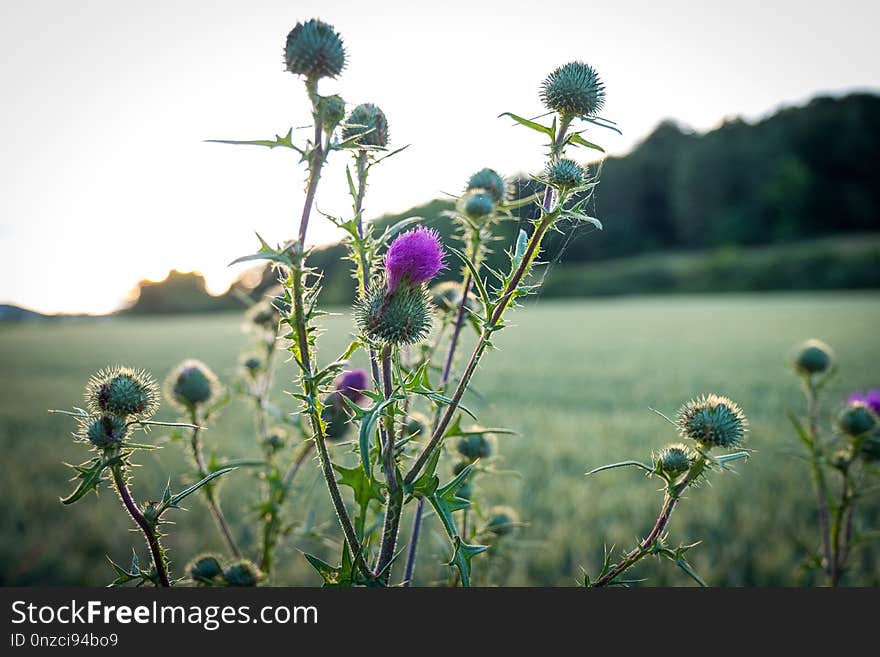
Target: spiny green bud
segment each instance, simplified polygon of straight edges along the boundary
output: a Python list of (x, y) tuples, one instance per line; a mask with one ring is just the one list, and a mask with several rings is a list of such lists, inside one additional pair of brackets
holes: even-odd
[(470, 192), (480, 190), (488, 193), (495, 204), (500, 203), (505, 200), (507, 193), (507, 186), (504, 178), (491, 168), (485, 168), (472, 175), (467, 184), (466, 191)]
[(255, 326), (267, 332), (275, 332), (285, 310), (289, 313), (289, 303), (285, 298), (283, 290), (280, 286), (274, 286), (266, 292), (265, 297), (254, 304), (248, 311), (246, 315), (248, 321)]
[(555, 111), (564, 117), (593, 116), (604, 106), (605, 94), (604, 86), (595, 70), (587, 64), (575, 61), (564, 65), (556, 69), (543, 81), (541, 89), (541, 98), (547, 108)]
[(877, 417), (871, 408), (866, 404), (862, 402), (852, 402), (845, 407), (838, 416), (838, 425), (842, 432), (850, 437), (857, 438), (862, 436), (873, 430), (877, 425), (878, 421)]
[(490, 215), (495, 211), (495, 205), (491, 195), (485, 192), (472, 193), (465, 201), (464, 206), (464, 213), (469, 217), (473, 219), (480, 219)]
[(311, 80), (316, 80), (323, 77), (336, 77), (344, 69), (346, 62), (346, 54), (341, 37), (332, 26), (318, 19), (312, 19), (304, 23), (297, 23), (287, 37), (285, 49), (285, 57), (286, 69), (292, 73), (302, 75)]
[(249, 357), (244, 360), (243, 365), (246, 370), (252, 375), (256, 373), (260, 369), (262, 365), (262, 360), (256, 357)]
[(404, 423), (405, 435), (409, 437), (415, 438), (419, 436), (426, 435), (428, 430), (428, 421), (426, 417), (419, 413), (411, 413), (406, 419)]
[(197, 556), (189, 562), (186, 567), (186, 571), (191, 579), (195, 582), (205, 585), (211, 585), (222, 575), (223, 571), (220, 561), (215, 555), (209, 554), (203, 554)]
[(86, 387), (86, 401), (90, 410), (96, 413), (105, 413), (122, 417), (134, 416), (140, 419), (147, 419), (153, 416), (158, 408), (159, 388), (153, 379), (147, 372), (126, 367), (116, 367), (102, 370), (92, 376)]
[(186, 410), (193, 409), (200, 405), (204, 405), (217, 396), (220, 389), (220, 382), (207, 365), (200, 361), (193, 359), (187, 359), (170, 372), (165, 384), (166, 397), (173, 405)]
[(794, 367), (797, 373), (806, 376), (810, 376), (827, 372), (831, 369), (833, 363), (834, 357), (832, 349), (825, 343), (816, 339), (812, 339), (803, 343), (798, 347), (796, 356), (794, 362)]
[[(445, 281), (430, 287), (431, 304), (439, 311), (443, 313), (457, 313), (461, 302), (461, 283), (454, 281)], [(473, 296), (469, 294), (466, 303), (467, 308), (474, 310), (476, 306)]]
[(676, 476), (686, 472), (690, 467), (695, 455), (689, 447), (682, 443), (667, 445), (658, 454), (657, 459), (663, 472), (669, 475)]
[(82, 422), (80, 426), (79, 435), (87, 440), (100, 449), (107, 449), (117, 446), (128, 436), (130, 429), (124, 417), (104, 415)]
[(461, 437), (457, 443), (456, 447), (458, 452), (463, 456), (472, 461), (488, 458), (493, 455), (493, 450), (494, 437), (490, 434), (470, 434)]
[(325, 131), (330, 133), (342, 122), (345, 117), (345, 102), (338, 94), (325, 97), (321, 97), (318, 102), (318, 111), (322, 121)]
[(706, 449), (713, 447), (730, 448), (742, 443), (748, 428), (747, 418), (739, 406), (729, 398), (710, 393), (688, 402), (679, 409), (676, 421), (680, 436), (693, 440)]
[(386, 147), (389, 141), (389, 130), (386, 116), (379, 107), (370, 103), (365, 103), (354, 108), (350, 114), (342, 131), (342, 140), (347, 141), (356, 137), (356, 144), (363, 146)]
[(514, 530), (519, 522), (517, 513), (511, 508), (506, 506), (496, 506), (490, 510), (489, 519), (486, 525), (487, 530), (499, 537), (510, 535)]
[(259, 571), (255, 565), (249, 560), (243, 559), (231, 564), (225, 571), (223, 575), (226, 584), (231, 587), (253, 587), (257, 585), (260, 576)]
[(371, 339), (390, 344), (412, 344), (423, 340), (430, 331), (432, 323), (432, 315), (427, 294), (422, 286), (399, 285), (393, 292), (387, 292), (384, 280), (369, 287), (364, 297), (358, 300), (354, 307), (354, 317), (360, 331)]
[(275, 427), (263, 439), (263, 445), (269, 452), (274, 453), (279, 451), (285, 447), (288, 438), (286, 430), (280, 427)]
[(545, 169), (544, 177), (549, 185), (558, 188), (568, 188), (575, 187), (584, 183), (587, 178), (587, 171), (579, 164), (573, 160), (565, 158), (555, 158), (548, 163)]

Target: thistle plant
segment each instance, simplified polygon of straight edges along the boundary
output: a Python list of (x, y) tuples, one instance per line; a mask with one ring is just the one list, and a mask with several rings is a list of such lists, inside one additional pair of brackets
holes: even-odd
[[(139, 504), (134, 499), (131, 488), (133, 463), (132, 458), (136, 451), (156, 449), (155, 445), (132, 440), (136, 431), (148, 431), (153, 425), (197, 431), (199, 427), (193, 424), (161, 422), (152, 419), (159, 407), (160, 390), (154, 379), (147, 372), (127, 367), (114, 367), (97, 372), (85, 386), (85, 409), (76, 407), (71, 411), (50, 411), (74, 417), (79, 425), (74, 437), (76, 441), (90, 448), (94, 455), (79, 465), (70, 466), (77, 473), (73, 480), (77, 482), (75, 490), (61, 500), (65, 506), (77, 502), (109, 480), (117, 492), (124, 508), (143, 536), (153, 565), (147, 569), (142, 568), (135, 550), (130, 568), (123, 568), (110, 559), (117, 576), (111, 585), (119, 585), (131, 582), (167, 587), (172, 584), (167, 554), (161, 543), (162, 529), (167, 522), (163, 518), (167, 511), (178, 508), (181, 501), (194, 492), (211, 484), (214, 479), (234, 469), (233, 467), (218, 468), (193, 485), (176, 494), (172, 492), (170, 478), (159, 501), (149, 500)], [(209, 400), (204, 382), (194, 377), (184, 377), (185, 381), (173, 387), (174, 398), (194, 405)]]
[(680, 408), (674, 421), (668, 420), (677, 430), (680, 438), (689, 442), (668, 444), (654, 455), (651, 463), (628, 461), (601, 466), (587, 473), (592, 475), (606, 470), (623, 467), (635, 467), (644, 471), (647, 477), (663, 481), (664, 498), (656, 522), (645, 538), (614, 562), (610, 553), (606, 551), (601, 571), (594, 580), (585, 574), (584, 582), (586, 586), (599, 587), (631, 584), (633, 580), (624, 579), (623, 575), (645, 557), (651, 555), (670, 560), (701, 586), (707, 586), (687, 560), (685, 554), (699, 543), (681, 544), (675, 548), (668, 546), (668, 527), (673, 511), (687, 490), (702, 483), (713, 470), (726, 470), (731, 462), (748, 457), (749, 453), (742, 450), (716, 455), (710, 452), (714, 449), (733, 449), (741, 447), (748, 431), (748, 420), (737, 404), (728, 398), (714, 394), (708, 394), (689, 401)]
[(839, 407), (829, 429), (822, 426), (821, 393), (837, 373), (836, 357), (830, 346), (820, 340), (812, 339), (797, 346), (792, 362), (792, 370), (800, 379), (806, 402), (806, 419), (801, 419), (795, 412), (789, 412), (789, 419), (806, 450), (816, 499), (818, 534), (818, 551), (811, 559), (811, 565), (822, 571), (829, 586), (838, 587), (846, 573), (852, 551), (869, 533), (859, 529), (856, 514), (858, 503), (872, 488), (877, 475), (876, 465), (880, 459), (880, 391), (853, 392)]

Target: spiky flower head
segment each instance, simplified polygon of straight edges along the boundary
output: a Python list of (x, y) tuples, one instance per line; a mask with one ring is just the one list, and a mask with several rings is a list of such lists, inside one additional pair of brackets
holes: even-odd
[(364, 297), (355, 302), (354, 317), (359, 330), (371, 339), (390, 344), (414, 344), (424, 339), (430, 331), (433, 317), (427, 292), (420, 286), (401, 285), (392, 293), (387, 293), (385, 282), (379, 281), (368, 289)]
[(494, 436), (491, 434), (470, 434), (461, 437), (457, 443), (456, 448), (459, 453), (466, 458), (472, 461), (488, 458), (493, 455), (494, 447)]
[(204, 585), (212, 585), (224, 573), (219, 558), (212, 554), (201, 554), (192, 559), (186, 566), (186, 571), (191, 579), (195, 582)]
[(495, 203), (491, 195), (486, 192), (477, 192), (469, 195), (464, 202), (464, 212), (470, 219), (482, 219), (492, 214), (495, 209)]
[(864, 393), (854, 392), (848, 398), (848, 403), (861, 402), (871, 408), (874, 412), (876, 414), (880, 415), (880, 390), (871, 389)]
[(748, 420), (739, 406), (729, 398), (712, 393), (685, 403), (679, 410), (676, 421), (681, 437), (693, 440), (706, 449), (713, 447), (730, 448), (742, 443), (748, 430)]
[(491, 509), (489, 513), (489, 519), (486, 525), (487, 530), (496, 536), (500, 537), (510, 535), (519, 523), (518, 514), (512, 508), (505, 506), (496, 506)]
[(316, 80), (323, 77), (336, 77), (344, 69), (346, 62), (346, 55), (341, 36), (335, 31), (334, 27), (318, 19), (312, 19), (304, 23), (299, 21), (287, 37), (285, 51), (286, 69), (292, 73), (302, 75), (311, 80)]
[(224, 579), (228, 587), (255, 587), (259, 581), (260, 575), (259, 569), (250, 561), (246, 559), (241, 559), (228, 566), (223, 574)]
[(876, 413), (866, 403), (859, 401), (848, 403), (838, 416), (838, 425), (841, 431), (848, 436), (855, 438), (861, 437), (875, 429), (878, 424), (878, 418)]
[(335, 94), (328, 96), (319, 98), (317, 108), (324, 128), (326, 132), (331, 133), (342, 122), (345, 117), (345, 102), (341, 96)]
[(362, 391), (369, 389), (369, 375), (366, 370), (360, 368), (342, 372), (333, 380), (333, 387), (335, 392), (346, 397), (351, 401), (357, 403), (364, 399), (365, 396)]
[(89, 410), (97, 414), (102, 413), (124, 417), (132, 416), (142, 420), (152, 417), (158, 409), (159, 396), (159, 388), (152, 376), (143, 370), (117, 366), (102, 370), (92, 376), (87, 385), (85, 396)]
[(798, 348), (794, 361), (794, 367), (796, 372), (804, 376), (809, 376), (826, 373), (831, 369), (834, 361), (834, 354), (830, 346), (820, 340), (814, 339), (810, 339), (801, 344)]
[(166, 380), (165, 387), (166, 398), (174, 405), (183, 410), (191, 410), (201, 405), (204, 406), (218, 395), (221, 386), (219, 380), (207, 365), (197, 359), (187, 359), (180, 364), (170, 372)]
[(356, 137), (356, 144), (363, 146), (386, 147), (389, 141), (389, 132), (387, 119), (383, 111), (377, 106), (371, 103), (365, 103), (355, 107), (350, 114), (342, 131), (342, 140), (347, 141)]
[(489, 194), (493, 202), (497, 204), (503, 202), (507, 195), (507, 185), (503, 177), (494, 170), (490, 168), (484, 168), (471, 176), (467, 184), (466, 191), (470, 192), (475, 191), (483, 191)]
[(547, 108), (557, 112), (563, 117), (592, 116), (599, 112), (605, 104), (605, 88), (596, 71), (589, 65), (575, 60), (554, 70), (543, 82), (541, 88), (541, 99)]
[(427, 435), (428, 427), (428, 421), (426, 417), (419, 413), (414, 412), (409, 414), (404, 422), (405, 435), (412, 438), (420, 436)]
[(263, 438), (262, 442), (266, 450), (271, 453), (276, 453), (285, 447), (288, 436), (287, 431), (281, 427), (275, 427)]
[(245, 369), (249, 374), (253, 375), (262, 367), (262, 362), (260, 358), (256, 357), (247, 357), (242, 364)]
[(552, 186), (558, 188), (568, 188), (575, 187), (584, 183), (587, 179), (587, 172), (580, 164), (573, 160), (565, 158), (555, 158), (546, 165), (544, 173), (544, 179)]
[[(439, 311), (443, 313), (457, 313), (461, 303), (462, 297), (461, 283), (454, 281), (445, 281), (435, 285), (430, 288), (431, 304)], [(475, 305), (473, 296), (469, 294), (465, 302), (467, 308), (473, 310)]]
[(422, 226), (418, 226), (399, 235), (391, 244), (384, 258), (388, 293), (392, 293), (401, 285), (415, 287), (431, 280), (445, 267), (444, 253), (439, 234), (436, 230)]
[(661, 470), (669, 475), (676, 476), (689, 470), (695, 455), (691, 449), (686, 445), (679, 443), (668, 445), (661, 449), (657, 457)]
[(81, 422), (78, 434), (100, 449), (106, 449), (114, 447), (123, 442), (130, 432), (130, 428), (125, 418), (112, 415), (101, 415)]

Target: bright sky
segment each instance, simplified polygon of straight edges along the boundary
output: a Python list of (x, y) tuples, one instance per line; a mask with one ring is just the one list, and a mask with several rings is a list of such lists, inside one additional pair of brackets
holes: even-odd
[[(736, 113), (755, 119), (786, 103), (801, 103), (816, 93), (880, 87), (876, 39), (880, 5), (862, 0), (826, 2), (761, 0), (724, 3), (693, 0), (590, 2), (500, 0), (423, 2), (301, 1), (83, 0), (4, 0), (0, 6), (0, 143), (0, 240), (0, 299), (44, 311), (105, 312), (116, 308), (139, 278), (161, 279), (170, 268), (203, 271), (213, 292), (221, 292), (241, 270), (226, 263), (255, 249), (254, 229), (273, 242), (294, 236), (303, 195), (304, 172), (291, 151), (206, 144), (207, 138), (265, 139), (310, 121), (301, 81), (282, 70), (284, 38), (297, 20), (317, 16), (335, 25), (345, 40), (351, 63), (339, 80), (321, 86), (322, 93), (339, 92), (349, 103), (376, 102), (389, 116), (393, 145), (413, 145), (374, 171), (367, 201), (368, 216), (403, 210), (447, 192), (458, 193), (471, 172), (488, 165), (507, 175), (541, 167), (540, 137), (496, 116), (505, 110), (531, 116), (541, 113), (538, 84), (554, 67), (576, 58), (593, 64), (607, 84), (606, 115), (623, 126), (625, 137), (603, 132), (592, 135), (612, 153), (626, 152), (665, 117), (705, 130)], [(343, 213), (349, 208), (340, 153), (320, 185), (317, 204), (324, 212)], [(324, 219), (310, 225), (310, 242), (331, 242), (337, 235)]]

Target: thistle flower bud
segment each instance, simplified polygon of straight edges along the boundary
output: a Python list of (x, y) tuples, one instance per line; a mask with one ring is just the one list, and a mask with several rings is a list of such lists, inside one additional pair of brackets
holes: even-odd
[(334, 380), (333, 389), (327, 397), (324, 413), (324, 420), (326, 424), (326, 438), (335, 439), (341, 438), (347, 433), (352, 412), (343, 397), (357, 404), (367, 397), (361, 392), (370, 388), (369, 376), (365, 369), (356, 369), (340, 373)]
[(364, 297), (357, 301), (354, 308), (354, 317), (360, 331), (371, 339), (390, 344), (414, 344), (424, 339), (430, 331), (432, 323), (432, 314), (426, 292), (420, 287), (399, 286), (393, 293), (388, 293), (383, 282), (368, 289)]
[(370, 103), (365, 103), (354, 108), (350, 114), (342, 131), (342, 138), (345, 142), (357, 136), (356, 144), (364, 146), (386, 147), (389, 140), (388, 122), (385, 115), (379, 107)]
[(197, 556), (188, 563), (185, 570), (193, 581), (205, 585), (211, 585), (222, 575), (223, 571), (220, 561), (215, 555), (209, 554), (202, 554)]
[(228, 566), (223, 574), (224, 579), (228, 587), (255, 587), (259, 580), (260, 574), (258, 568), (250, 561), (246, 559), (241, 559)]
[(275, 427), (262, 440), (263, 445), (266, 450), (272, 453), (276, 453), (284, 448), (287, 442), (288, 436), (286, 430), (280, 427)]
[(174, 405), (183, 410), (192, 410), (198, 406), (206, 404), (218, 395), (220, 388), (220, 382), (207, 365), (200, 361), (193, 359), (187, 359), (172, 370), (167, 379), (165, 385), (166, 398)]
[(243, 367), (247, 370), (249, 374), (253, 375), (262, 367), (262, 362), (260, 358), (254, 357), (247, 357), (243, 362)]
[(838, 417), (838, 425), (841, 431), (849, 437), (856, 438), (863, 436), (876, 428), (878, 423), (878, 417), (871, 408), (863, 402), (852, 402), (845, 407), (840, 413)]
[(578, 116), (585, 117), (594, 115), (602, 109), (605, 99), (605, 88), (596, 71), (587, 64), (576, 61), (565, 64), (553, 71), (543, 82), (541, 88), (541, 99), (548, 109), (558, 112), (561, 116), (571, 118)]
[(665, 446), (656, 457), (662, 471), (668, 475), (675, 476), (679, 475), (689, 470), (695, 456), (692, 450), (684, 444), (679, 443)]
[(795, 372), (804, 376), (810, 376), (827, 372), (831, 369), (834, 359), (834, 355), (830, 346), (820, 340), (812, 339), (802, 343), (798, 348), (794, 363)]
[(312, 19), (304, 23), (297, 23), (287, 37), (285, 49), (285, 57), (286, 69), (292, 73), (302, 75), (311, 80), (327, 77), (334, 78), (344, 69), (346, 62), (346, 54), (341, 37), (332, 26), (318, 19)]
[(512, 508), (505, 506), (496, 506), (490, 510), (489, 519), (486, 525), (486, 529), (497, 537), (509, 536), (514, 530), (519, 522), (517, 513)]
[(713, 447), (730, 448), (742, 444), (748, 429), (748, 422), (746, 416), (738, 405), (727, 397), (709, 394), (687, 402), (679, 410), (676, 421), (680, 435), (684, 438), (689, 438), (705, 449)]
[(342, 122), (345, 117), (345, 102), (338, 94), (325, 97), (321, 97), (318, 102), (317, 109), (326, 132), (331, 133)]
[(153, 416), (158, 408), (159, 388), (153, 379), (147, 372), (126, 367), (114, 367), (100, 371), (91, 377), (87, 385), (85, 395), (88, 409), (96, 413), (105, 413), (122, 417), (134, 416), (139, 419), (147, 419)]
[(495, 204), (490, 194), (485, 192), (472, 193), (465, 201), (464, 206), (464, 212), (470, 219), (481, 219), (492, 214), (495, 209)]
[(544, 173), (544, 177), (548, 184), (556, 188), (568, 188), (575, 187), (584, 183), (587, 178), (587, 171), (579, 164), (573, 160), (565, 158), (555, 158), (546, 165)]
[(289, 303), (284, 298), (283, 291), (280, 286), (275, 286), (268, 290), (265, 297), (253, 305), (248, 311), (246, 315), (248, 322), (260, 329), (271, 333), (276, 331), (283, 314), (289, 313)]
[(81, 437), (86, 439), (99, 449), (107, 449), (117, 446), (128, 436), (130, 429), (125, 419), (118, 416), (104, 415), (87, 420), (81, 423), (79, 433)]
[(862, 402), (873, 410), (875, 414), (880, 415), (880, 390), (869, 389), (865, 394), (857, 392), (851, 394), (848, 398), (848, 403), (858, 402)]
[(837, 469), (843, 471), (847, 470), (851, 462), (852, 456), (851, 451), (847, 449), (841, 449), (835, 451), (832, 455), (830, 461), (832, 466)]
[(405, 435), (412, 438), (428, 434), (428, 421), (426, 417), (419, 413), (411, 413), (405, 420), (404, 425)]
[(445, 267), (444, 259), (444, 251), (440, 242), (440, 237), (437, 231), (423, 226), (419, 226), (399, 235), (390, 246), (384, 259), (388, 292), (392, 293), (401, 285), (415, 287), (432, 279)]
[[(431, 302), (432, 306), (442, 313), (449, 313), (453, 314), (457, 313), (462, 300), (461, 291), (461, 283), (454, 281), (445, 281), (435, 285), (430, 288)], [(467, 308), (472, 310), (476, 308), (473, 296), (469, 294), (465, 302)]]
[(466, 189), (467, 192), (478, 191), (483, 191), (490, 195), (493, 203), (500, 203), (504, 201), (507, 195), (507, 186), (504, 178), (491, 168), (484, 168), (470, 177)]
[(456, 444), (456, 448), (459, 453), (466, 458), (472, 461), (488, 458), (493, 455), (494, 447), (494, 437), (490, 434), (469, 434), (460, 438)]

